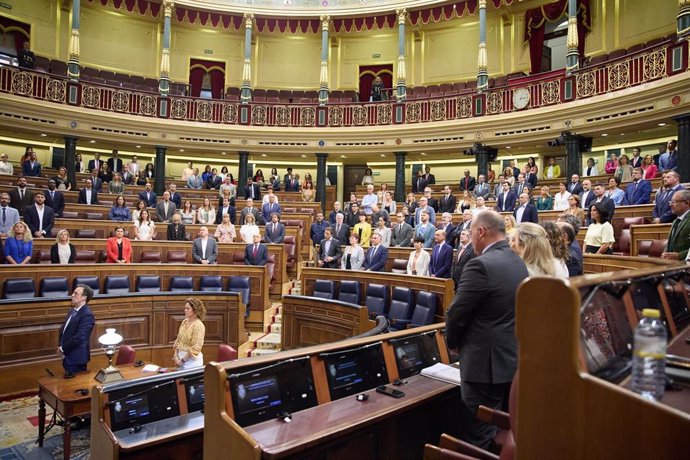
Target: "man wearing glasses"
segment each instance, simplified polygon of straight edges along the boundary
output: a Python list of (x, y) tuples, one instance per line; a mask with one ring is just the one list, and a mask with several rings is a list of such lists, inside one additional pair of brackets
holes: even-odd
[(671, 199), (670, 204), (673, 214), (678, 217), (674, 221), (669, 235), (667, 245), (661, 257), (665, 259), (676, 260), (687, 260), (688, 250), (690, 247), (690, 212), (690, 191), (686, 190), (682, 190), (674, 193)]

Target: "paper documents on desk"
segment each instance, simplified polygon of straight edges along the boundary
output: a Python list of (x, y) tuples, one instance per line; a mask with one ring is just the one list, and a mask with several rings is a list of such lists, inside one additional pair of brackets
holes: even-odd
[(147, 364), (142, 368), (142, 372), (157, 372), (160, 367), (154, 364)]
[(459, 385), (461, 384), (460, 372), (458, 368), (442, 363), (438, 363), (421, 370), (421, 375), (452, 384)]

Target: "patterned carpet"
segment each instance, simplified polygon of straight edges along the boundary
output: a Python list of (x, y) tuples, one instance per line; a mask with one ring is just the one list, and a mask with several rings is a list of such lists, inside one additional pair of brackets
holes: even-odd
[[(43, 460), (62, 459), (63, 452), (62, 433), (62, 427), (54, 427), (46, 436), (43, 447), (38, 447), (37, 441), (38, 431), (38, 396), (31, 396), (0, 402), (0, 460)], [(89, 427), (72, 431), (71, 459), (83, 460), (89, 458), (90, 441), (89, 436)], [(47, 422), (52, 417), (52, 413), (47, 413)]]

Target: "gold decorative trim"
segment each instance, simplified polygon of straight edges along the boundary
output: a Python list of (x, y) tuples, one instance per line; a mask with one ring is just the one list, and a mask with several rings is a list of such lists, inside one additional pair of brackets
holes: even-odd
[(68, 51), (68, 60), (74, 60), (78, 61), (80, 54), (79, 29), (75, 29), (73, 28), (71, 32), (70, 41)]

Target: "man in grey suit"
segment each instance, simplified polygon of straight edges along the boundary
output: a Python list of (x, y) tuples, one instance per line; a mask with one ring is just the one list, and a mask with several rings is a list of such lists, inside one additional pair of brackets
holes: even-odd
[(256, 225), (264, 224), (263, 217), (261, 214), (259, 209), (253, 206), (254, 202), (252, 198), (248, 198), (246, 201), (246, 207), (242, 211), (240, 215), (240, 224), (244, 226), (246, 215), (250, 213), (254, 216)]
[(267, 243), (282, 244), (284, 240), (285, 236), (285, 225), (279, 222), (280, 216), (275, 212), (271, 214), (271, 222), (267, 223), (265, 229), (264, 238), (263, 242)]
[(341, 247), (339, 241), (332, 236), (332, 227), (327, 227), (324, 232), (324, 239), (320, 240), (318, 266), (324, 268), (339, 268), (342, 255)]
[(459, 232), (459, 245), (453, 262), (451, 276), (454, 281), (455, 289), (457, 290), (464, 267), (467, 263), (467, 262), (475, 257), (474, 250), (472, 246), (471, 232), (469, 228)]
[(342, 245), (346, 245), (349, 240), (350, 232), (350, 226), (344, 223), (344, 214), (341, 212), (335, 214), (335, 222), (332, 227), (332, 231), (333, 237), (339, 241)]
[(202, 226), (199, 231), (199, 237), (194, 240), (192, 246), (192, 255), (195, 263), (206, 264), (215, 264), (217, 259), (218, 251), (215, 239), (208, 237), (208, 227)]
[(393, 226), (391, 230), (391, 241), (390, 243), (391, 247), (412, 247), (412, 239), (414, 235), (414, 229), (407, 223), (405, 221), (403, 212), (400, 211), (396, 213), (397, 222)]
[(156, 208), (157, 214), (160, 221), (169, 223), (172, 219), (172, 216), (176, 213), (177, 209), (175, 203), (170, 200), (170, 192), (166, 190), (163, 194), (163, 200), (157, 203)]
[(10, 196), (7, 192), (0, 193), (0, 236), (4, 237), (15, 224), (20, 221), (19, 211), (9, 205), (10, 201)]
[(485, 449), (489, 447), (497, 431), (495, 426), (477, 420), (475, 416), (480, 405), (498, 409), (507, 407), (510, 385), (517, 368), (517, 343), (515, 333), (515, 296), (518, 285), (528, 276), (526, 265), (518, 255), (512, 251), (505, 238), (505, 226), (502, 216), (492, 211), (483, 211), (475, 217), (471, 229), (473, 246), (477, 257), (469, 261), (464, 267), (456, 293), (447, 311), (446, 318), (448, 349), (459, 351), (460, 371), (462, 377), (461, 396), (465, 410), (463, 414), (463, 439)]

